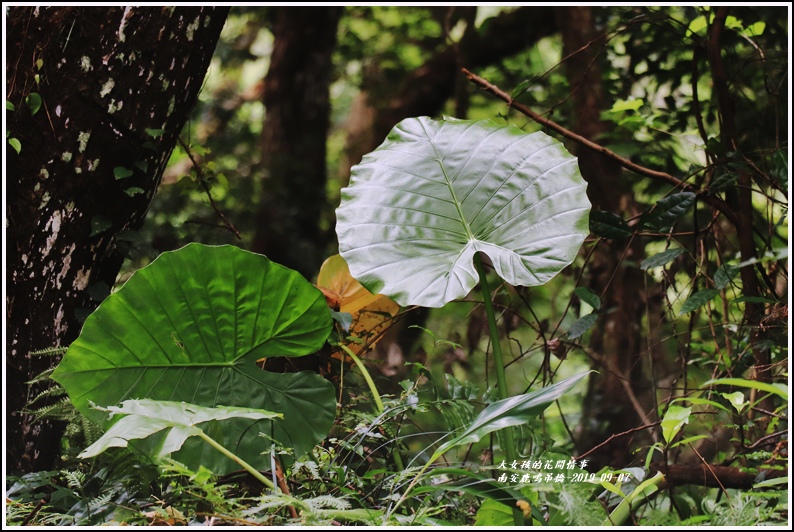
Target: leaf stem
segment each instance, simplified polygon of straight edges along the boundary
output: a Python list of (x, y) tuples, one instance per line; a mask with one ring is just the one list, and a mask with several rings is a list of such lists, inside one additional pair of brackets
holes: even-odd
[(252, 466), (242, 459), (227, 449), (222, 445), (202, 431), (197, 434), (199, 436), (213, 447), (230, 459), (237, 463), (256, 478), (272, 490), (276, 491), (275, 485)]
[(379, 414), (382, 414), (384, 410), (384, 406), (376, 387), (368, 371), (358, 356), (348, 347), (340, 344), (339, 346), (347, 353), (356, 364), (364, 377), (372, 393)]
[[(499, 337), (493, 305), (491, 299), (491, 293), (487, 281), (486, 272), (478, 251), (474, 256), (474, 263), (479, 275), (484, 304), (488, 322), (494, 361), (499, 399), (507, 399), (509, 395), (506, 379), (504, 362)], [(515, 440), (514, 442), (512, 429), (509, 427), (501, 431), (505, 444), (505, 451), (509, 459), (517, 459)], [(512, 508), (515, 526), (524, 526), (524, 520), (522, 512), (516, 508)]]
[[(368, 371), (363, 363), (351, 349), (344, 345), (339, 345), (353, 360), (362, 373), (370, 389), (375, 401), (378, 414), (382, 415), (385, 409), (377, 389)], [(404, 465), (401, 457), (395, 446), (393, 450), (392, 455), (396, 465), (400, 470), (404, 470)]]

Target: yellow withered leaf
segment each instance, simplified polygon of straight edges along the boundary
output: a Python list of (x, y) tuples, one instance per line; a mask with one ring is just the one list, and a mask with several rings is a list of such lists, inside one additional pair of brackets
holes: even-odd
[(347, 263), (340, 255), (334, 255), (324, 262), (319, 273), (316, 286), (323, 292), (330, 307), (340, 312), (351, 314), (353, 321), (348, 335), (359, 339), (362, 343), (354, 342), (347, 345), (356, 355), (374, 347), (380, 337), (390, 325), (400, 309), (399, 305), (384, 295), (370, 293), (367, 289), (351, 276)]

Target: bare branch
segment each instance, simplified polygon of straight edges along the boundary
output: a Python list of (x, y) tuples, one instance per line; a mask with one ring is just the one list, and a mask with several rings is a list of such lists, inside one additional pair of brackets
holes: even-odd
[(679, 189), (695, 193), (702, 199), (724, 214), (734, 225), (738, 225), (738, 216), (725, 202), (711, 195), (706, 191), (683, 181), (665, 172), (656, 171), (640, 165), (618, 155), (605, 147), (595, 143), (536, 113), (524, 105), (514, 101), (508, 94), (486, 80), (465, 69), (461, 70), (471, 82), (503, 100), (511, 107), (544, 126), (581, 145), (613, 160), (625, 168), (638, 174), (670, 184)]

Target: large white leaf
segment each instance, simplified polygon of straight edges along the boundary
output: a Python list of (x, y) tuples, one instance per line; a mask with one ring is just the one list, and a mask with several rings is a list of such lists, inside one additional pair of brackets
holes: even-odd
[(502, 126), (493, 121), (434, 120), (424, 117), (404, 120), (393, 129), (384, 143), (353, 168), (350, 186), (342, 190), (342, 202), (337, 212), (340, 252), (349, 265), (352, 275), (373, 293), (383, 293), (403, 305), (439, 307), (452, 300), (466, 296), (479, 279), (472, 259), (477, 251), (487, 254), (499, 275), (510, 284), (527, 286), (542, 285), (573, 261), (588, 231), (589, 203), (575, 157), (569, 154), (561, 143), (541, 132), (528, 134), (513, 126)]

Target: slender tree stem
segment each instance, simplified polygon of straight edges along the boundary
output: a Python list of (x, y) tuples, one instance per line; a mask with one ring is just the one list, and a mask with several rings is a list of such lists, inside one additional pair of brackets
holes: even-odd
[(276, 491), (275, 485), (252, 466), (244, 460), (231, 452), (222, 445), (202, 431), (198, 435), (213, 447), (230, 459), (237, 463), (256, 478), (272, 490)]
[(381, 415), (384, 411), (384, 406), (376, 387), (368, 371), (358, 356), (350, 349), (344, 345), (339, 345), (353, 360), (361, 372), (371, 391), (376, 404), (377, 412)]
[[(479, 275), (484, 304), (488, 322), (497, 382), (497, 387), (500, 399), (507, 399), (509, 395), (506, 379), (505, 368), (493, 305), (491, 299), (491, 293), (488, 284), (485, 270), (479, 253), (475, 253), (474, 262)], [(515, 441), (514, 441), (512, 429), (508, 427), (501, 431), (505, 444), (505, 452), (509, 460), (517, 458)], [(515, 526), (524, 526), (524, 520), (522, 512), (516, 508), (512, 508)]]
[[(354, 352), (346, 346), (340, 344), (340, 346), (353, 360), (363, 375), (373, 395), (375, 401), (378, 414), (383, 414), (385, 409), (376, 386), (364, 364)], [(392, 452), (392, 456), (396, 466), (401, 470), (405, 470), (404, 465), (400, 455), (395, 446)]]

